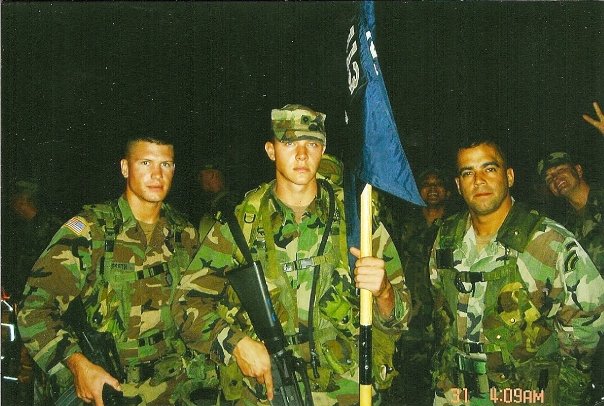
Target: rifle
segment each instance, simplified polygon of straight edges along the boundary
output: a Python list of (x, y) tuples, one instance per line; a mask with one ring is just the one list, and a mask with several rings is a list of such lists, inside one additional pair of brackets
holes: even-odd
[[(227, 278), (248, 314), (258, 338), (264, 342), (271, 359), (271, 370), (274, 388), (273, 406), (313, 406), (307, 374), (305, 362), (293, 356), (293, 351), (286, 349), (287, 343), (283, 329), (272, 304), (261, 265), (258, 261), (253, 261), (252, 257), (240, 227), (230, 210), (224, 216), (227, 221), (232, 234), (247, 263), (226, 273)], [(306, 404), (302, 397), (300, 387), (295, 375), (296, 370), (300, 373), (305, 382), (306, 392)]]
[[(80, 297), (76, 297), (70, 304), (67, 310), (63, 316), (63, 321), (72, 329), (76, 336), (80, 347), (84, 356), (93, 363), (100, 366), (106, 371), (121, 382), (125, 380), (123, 369), (121, 367), (116, 345), (112, 335), (108, 332), (100, 332), (96, 331), (88, 324), (83, 304)], [(106, 384), (103, 386), (103, 401), (106, 406), (121, 406), (125, 404), (122, 392), (116, 390), (112, 387)], [(79, 405), (81, 401), (77, 397), (75, 385), (71, 385), (67, 390), (65, 390), (55, 402), (55, 406), (70, 406)]]
[(600, 335), (599, 342), (593, 357), (593, 363), (591, 369), (591, 377), (592, 379), (590, 391), (591, 400), (594, 406), (604, 406), (604, 335)]

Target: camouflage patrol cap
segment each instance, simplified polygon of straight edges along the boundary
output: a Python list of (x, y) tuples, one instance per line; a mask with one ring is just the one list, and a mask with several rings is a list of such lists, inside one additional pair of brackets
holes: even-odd
[(271, 113), (272, 127), (275, 137), (280, 141), (291, 141), (309, 139), (314, 139), (320, 141), (324, 146), (326, 143), (326, 134), (324, 124), (326, 115), (299, 104), (289, 104), (279, 109), (273, 109)]
[(33, 197), (37, 196), (39, 189), (39, 184), (35, 181), (31, 179), (23, 179), (15, 182), (14, 185), (14, 194), (19, 194), (28, 196)]
[(546, 172), (549, 168), (560, 165), (565, 164), (574, 164), (573, 160), (569, 154), (565, 152), (553, 152), (548, 155), (544, 158), (539, 161), (537, 167), (537, 172), (540, 178), (544, 178)]
[(317, 173), (317, 178), (322, 178), (328, 180), (334, 184), (342, 187), (343, 181), (343, 163), (339, 159), (332, 155), (328, 154), (323, 154), (319, 166)]

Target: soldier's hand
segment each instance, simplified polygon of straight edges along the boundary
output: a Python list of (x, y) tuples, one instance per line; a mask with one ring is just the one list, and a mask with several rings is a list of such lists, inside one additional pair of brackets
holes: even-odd
[(385, 269), (385, 263), (382, 259), (375, 257), (360, 257), (360, 249), (351, 246), (350, 251), (357, 259), (354, 270), (355, 280), (355, 285), (357, 288), (370, 290), (375, 298), (380, 312), (383, 316), (388, 317), (390, 316), (394, 307), (394, 295), (393, 288), (388, 279)]
[(99, 366), (91, 362), (81, 353), (76, 353), (67, 358), (66, 363), (74, 377), (74, 383), (77, 396), (86, 403), (92, 403), (96, 406), (104, 406), (102, 396), (103, 388), (106, 383), (118, 391), (122, 390), (119, 381)]
[(246, 336), (238, 342), (233, 351), (233, 355), (235, 358), (239, 367), (244, 375), (255, 378), (261, 384), (266, 385), (267, 396), (269, 400), (273, 400), (273, 381), (271, 371), (271, 364), (270, 357), (263, 343), (254, 340)]
[(583, 113), (582, 117), (585, 121), (593, 126), (603, 135), (604, 135), (604, 115), (601, 110), (600, 107), (597, 102), (593, 102), (594, 111), (595, 111), (597, 118), (598, 119), (595, 119), (588, 115)]
[(385, 264), (382, 259), (370, 256), (361, 258), (359, 249), (351, 246), (350, 251), (357, 259), (354, 271), (356, 287), (359, 288), (366, 289), (372, 292), (373, 296), (378, 297), (388, 288), (390, 284), (386, 275)]

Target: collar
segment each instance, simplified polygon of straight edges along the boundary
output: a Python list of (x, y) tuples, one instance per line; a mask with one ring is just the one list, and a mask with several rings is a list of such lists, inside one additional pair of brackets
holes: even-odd
[[(329, 207), (329, 193), (322, 187), (320, 182), (318, 182), (317, 195), (308, 206), (305, 212), (305, 216), (318, 216), (322, 223), (326, 223), (327, 222)], [(278, 198), (274, 191), (274, 185), (269, 189), (270, 195), (269, 203), (272, 214), (271, 214), (273, 221), (277, 216), (281, 216), (281, 222), (282, 226), (289, 219), (294, 220), (294, 215), (293, 210)]]
[[(128, 202), (122, 194), (118, 200), (118, 206), (120, 210), (122, 215), (123, 229), (126, 230), (137, 226), (138, 220), (134, 216), (131, 208)], [(160, 214), (157, 225), (161, 227), (165, 227), (165, 211), (166, 207), (165, 203), (162, 203)]]

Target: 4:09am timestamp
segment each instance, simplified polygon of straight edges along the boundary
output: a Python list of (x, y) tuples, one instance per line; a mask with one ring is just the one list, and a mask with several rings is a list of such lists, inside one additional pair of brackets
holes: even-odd
[[(489, 391), (489, 399), (494, 402), (514, 404), (533, 404), (544, 403), (544, 390), (538, 390), (540, 391), (520, 388), (505, 388), (499, 389), (492, 387)], [(453, 403), (469, 402), (470, 396), (467, 388), (452, 388), (453, 396)]]

